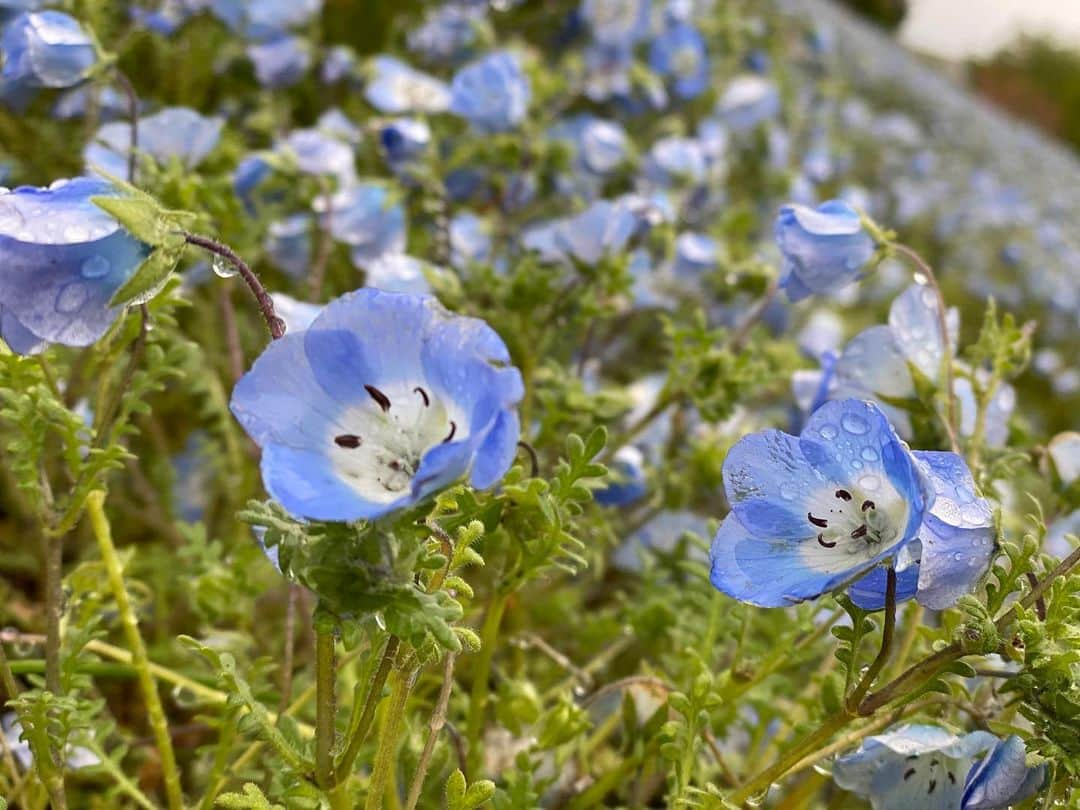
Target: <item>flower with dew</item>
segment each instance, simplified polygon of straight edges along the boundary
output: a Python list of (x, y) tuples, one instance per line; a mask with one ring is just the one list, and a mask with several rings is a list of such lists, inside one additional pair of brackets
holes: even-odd
[[(225, 121), (220, 117), (206, 117), (187, 107), (164, 108), (159, 113), (139, 119), (136, 153), (147, 156), (163, 166), (174, 158), (187, 170), (199, 165), (218, 144)], [(126, 177), (131, 141), (131, 125), (126, 121), (115, 121), (102, 125), (84, 149), (84, 161), (89, 172), (99, 169), (115, 177)]]
[(365, 99), (380, 112), (391, 114), (424, 113), (430, 114), (444, 112), (451, 106), (451, 89), (441, 80), (413, 68), (398, 59), (387, 56), (377, 56), (371, 64), (371, 78), (364, 89)]
[(716, 588), (738, 600), (765, 607), (786, 606), (842, 588), (890, 559), (901, 569), (911, 562), (904, 548), (916, 538), (932, 496), (913, 456), (874, 403), (855, 400), (827, 402), (811, 416), (799, 437), (771, 429), (744, 437), (731, 448), (723, 464), (724, 487), (731, 511), (719, 528), (711, 547), (711, 581)]
[(3, 54), (3, 67), (0, 76), (4, 82), (31, 88), (61, 88), (74, 86), (84, 80), (99, 60), (99, 53), (92, 38), (73, 17), (56, 10), (21, 14), (6, 25), (0, 38), (0, 50)]
[(107, 182), (96, 178), (80, 177), (59, 181), (46, 188), (22, 187), (0, 193), (0, 335), (13, 351), (22, 354), (37, 353), (49, 342), (84, 347), (100, 339), (122, 310), (109, 304), (111, 298), (150, 254), (151, 248), (130, 234), (115, 219), (92, 202), (94, 197), (119, 196), (123, 193)]
[[(916, 536), (909, 547), (907, 556), (912, 560), (910, 565), (897, 573), (896, 598), (898, 602), (914, 597), (919, 604), (931, 609), (940, 610), (955, 604), (960, 597), (973, 591), (988, 569), (997, 547), (992, 507), (987, 499), (978, 496), (972, 474), (962, 456), (952, 452), (914, 451), (912, 455), (923, 478), (933, 493)], [(876, 610), (885, 606), (887, 575), (883, 569), (877, 568), (850, 586), (848, 593), (854, 603), (863, 609)]]
[(488, 133), (508, 131), (522, 122), (526, 116), (531, 95), (530, 84), (515, 54), (505, 51), (498, 51), (467, 65), (457, 72), (452, 80), (450, 112), (466, 119), (478, 131)]
[[(888, 324), (868, 328), (850, 340), (838, 359), (830, 389), (832, 398), (860, 397), (876, 400), (902, 436), (909, 437), (913, 434), (909, 414), (894, 403), (917, 399), (916, 375), (941, 384), (944, 358), (955, 354), (959, 322), (958, 311), (950, 308), (945, 317), (948, 341), (942, 336), (936, 295), (928, 286), (913, 284), (899, 295), (890, 306)], [(977, 406), (974, 383), (985, 384), (987, 373), (954, 360), (954, 393), (958, 400), (961, 435), (971, 436), (975, 429)], [(1016, 392), (1010, 384), (1000, 382), (990, 400), (984, 418), (984, 439), (990, 447), (1003, 446), (1008, 436), (1008, 423), (1015, 406)]]
[(937, 726), (913, 724), (865, 739), (857, 750), (836, 760), (833, 770), (834, 781), (842, 788), (869, 799), (874, 810), (908, 810), (932, 808), (944, 810), (1003, 810), (1035, 794), (1045, 778), (1045, 765), (1028, 768), (1023, 740), (1014, 734), (1004, 740), (982, 730), (959, 736)]
[(262, 473), (266, 490), (296, 518), (337, 521), (375, 519), (414, 504), (464, 478), (481, 490), (499, 482), (512, 463), (520, 431), (516, 406), (524, 393), (521, 377), (500, 337), (481, 320), (449, 314), (434, 298), (364, 288), (330, 302), (303, 333), (288, 333), (268, 347), (234, 389), (231, 405), (234, 414), (262, 450)]
[(866, 230), (857, 211), (844, 201), (832, 200), (814, 208), (798, 204), (789, 204), (781, 207), (774, 225), (775, 240), (783, 256), (783, 264), (780, 285), (793, 303), (814, 294), (823, 294), (843, 287), (857, 280), (861, 270), (875, 254), (876, 246), (873, 238)]
[(671, 26), (653, 41), (650, 51), (650, 65), (656, 73), (669, 79), (674, 93), (683, 100), (693, 98), (704, 92), (709, 86), (709, 60), (705, 40), (694, 26), (684, 23)]

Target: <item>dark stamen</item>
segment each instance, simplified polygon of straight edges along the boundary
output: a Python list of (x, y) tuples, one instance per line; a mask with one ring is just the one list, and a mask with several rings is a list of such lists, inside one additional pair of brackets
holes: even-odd
[(936, 780), (931, 780), (929, 784), (928, 795), (932, 794), (936, 788), (937, 782)]
[(397, 459), (394, 459), (389, 462), (387, 466), (396, 471), (401, 471), (403, 468), (401, 461)]
[(905, 781), (917, 772), (915, 768), (910, 768), (904, 773), (903, 778)]
[(869, 509), (876, 509), (875, 503), (871, 500), (865, 500), (861, 506), (861, 511), (865, 512)]
[(359, 448), (362, 444), (362, 437), (352, 434), (343, 434), (335, 437), (334, 442), (339, 446), (343, 448), (352, 449)]
[(443, 443), (447, 443), (452, 440), (456, 432), (456, 424), (452, 419), (450, 422), (450, 432), (443, 441)]
[(823, 528), (828, 528), (828, 521), (825, 519), (817, 518), (812, 515), (812, 513), (808, 513), (807, 517), (808, 517), (809, 522), (818, 527)]
[(371, 397), (379, 406), (383, 412), (388, 412), (391, 406), (391, 402), (387, 396), (380, 390), (374, 386), (365, 384), (364, 387)]
[(822, 546), (826, 548), (833, 548), (838, 544), (834, 541), (830, 542), (824, 540), (823, 534), (819, 534), (817, 537), (817, 542)]
[(955, 785), (956, 783), (956, 779), (954, 775), (950, 770), (948, 773), (947, 771), (947, 776), (950, 781), (950, 783)]
[(413, 389), (414, 392), (419, 394), (422, 397), (425, 407), (429, 407), (430, 403), (429, 397), (424, 388), (418, 386)]
[(835, 492), (835, 497), (842, 500), (847, 501), (852, 500), (852, 496), (848, 491), (843, 489), (840, 489)]
[(850, 536), (853, 538), (860, 538), (865, 536), (868, 532), (868, 528), (865, 524), (860, 526), (851, 532)]

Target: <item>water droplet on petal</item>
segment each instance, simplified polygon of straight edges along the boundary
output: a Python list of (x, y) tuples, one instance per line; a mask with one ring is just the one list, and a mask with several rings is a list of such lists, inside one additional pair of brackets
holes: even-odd
[(862, 458), (870, 462), (878, 460), (879, 456), (876, 450), (872, 447), (867, 446), (862, 449), (861, 454)]
[(798, 493), (798, 489), (790, 482), (785, 481), (780, 486), (779, 491), (781, 496), (784, 500), (791, 501), (797, 497)]
[(57, 294), (55, 301), (55, 307), (58, 312), (64, 314), (73, 314), (79, 311), (85, 304), (89, 297), (89, 289), (85, 283), (76, 281), (64, 285)]
[(218, 256), (214, 256), (211, 263), (212, 271), (219, 277), (225, 279), (236, 276), (238, 272), (232, 264), (222, 257)]
[(856, 414), (850, 413), (845, 413), (841, 419), (841, 424), (844, 429), (851, 434), (860, 435), (865, 434), (869, 429), (869, 424), (866, 419)]
[(96, 255), (88, 258), (83, 262), (80, 268), (80, 272), (83, 277), (87, 279), (95, 279), (100, 278), (108, 274), (112, 268), (110, 263), (104, 256)]
[(829, 424), (825, 424), (818, 430), (821, 437), (827, 440), (833, 440), (838, 434), (837, 428)]
[(967, 504), (972, 502), (975, 498), (973, 491), (965, 485), (962, 484), (957, 486), (955, 490), (956, 500), (962, 504)]
[(863, 489), (869, 491), (876, 491), (880, 486), (880, 478), (876, 475), (868, 474), (858, 478), (858, 485)]

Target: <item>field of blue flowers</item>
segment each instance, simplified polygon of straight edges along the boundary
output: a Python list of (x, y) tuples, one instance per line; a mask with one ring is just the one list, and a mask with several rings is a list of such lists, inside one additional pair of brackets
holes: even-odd
[(1080, 236), (1080, 163), (1034, 134), (994, 114), (823, 0), (147, 0), (0, 0), (0, 693), (0, 809), (425, 808), (840, 808), (978, 810), (1080, 806), (1080, 436)]

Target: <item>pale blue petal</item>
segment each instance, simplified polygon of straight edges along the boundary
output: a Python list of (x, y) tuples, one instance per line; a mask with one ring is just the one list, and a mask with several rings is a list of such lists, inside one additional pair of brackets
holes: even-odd
[(986, 757), (974, 766), (968, 775), (963, 793), (962, 810), (1004, 810), (1010, 806), (1021, 802), (1037, 793), (1046, 778), (1046, 768), (1045, 763), (1030, 769), (1026, 763), (1026, 752), (1023, 740), (1018, 735), (1012, 735), (1005, 740), (998, 742)]

